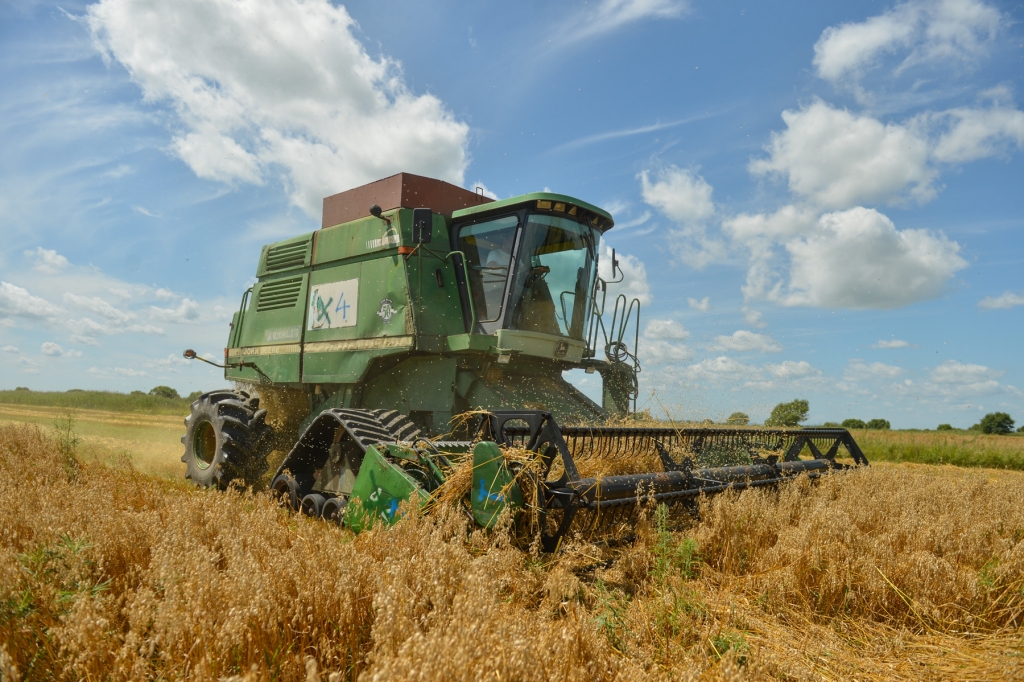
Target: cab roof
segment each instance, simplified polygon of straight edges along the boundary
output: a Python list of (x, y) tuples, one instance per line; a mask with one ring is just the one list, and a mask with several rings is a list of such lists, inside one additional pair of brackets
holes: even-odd
[(603, 232), (609, 229), (615, 224), (610, 213), (589, 203), (567, 195), (545, 192), (534, 192), (480, 205), (457, 210), (452, 213), (452, 220), (467, 218), (481, 218), (496, 213), (507, 212), (510, 208), (523, 206), (544, 211), (556, 215), (565, 215), (578, 216), (584, 213), (591, 215), (591, 223)]

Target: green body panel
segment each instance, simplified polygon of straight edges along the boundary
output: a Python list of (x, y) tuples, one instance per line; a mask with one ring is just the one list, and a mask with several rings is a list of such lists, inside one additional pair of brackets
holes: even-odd
[(473, 481), (470, 495), (472, 512), (475, 520), (480, 526), (487, 528), (493, 527), (501, 513), (509, 506), (514, 512), (523, 506), (523, 497), (518, 485), (508, 468), (504, 457), (498, 445), (491, 441), (481, 441), (473, 447)]
[(300, 372), (300, 357), (298, 353), (287, 353), (285, 354), (261, 355), (260, 356), (246, 355), (240, 358), (236, 356), (230, 356), (228, 361), (240, 360), (246, 362), (255, 361), (260, 371), (247, 366), (228, 369), (225, 373), (225, 377), (230, 380), (260, 384), (269, 382), (285, 384), (290, 384), (298, 381)]
[[(226, 378), (240, 381), (257, 382), (292, 383), (300, 381), (300, 342), (302, 338), (302, 306), (308, 295), (309, 274), (306, 270), (310, 262), (314, 232), (263, 247), (257, 272), (261, 279), (254, 286), (248, 299), (247, 309), (234, 315), (228, 347), (227, 359), (232, 363), (254, 363), (260, 371), (250, 366), (229, 367), (225, 373)], [(276, 271), (268, 272), (268, 261), (285, 264)]]
[[(348, 351), (340, 351), (321, 353), (305, 353), (303, 357), (303, 381), (312, 384), (356, 383), (361, 381), (375, 359), (406, 352), (412, 348), (409, 344), (387, 349)], [(400, 338), (396, 343), (405, 340)]]
[(431, 424), (427, 425), (433, 433), (446, 432), (448, 423), (452, 416), (452, 408), (442, 410), (440, 406), (454, 406), (457, 371), (457, 358), (437, 355), (421, 355), (406, 358), (397, 365), (367, 380), (362, 397), (362, 406), (373, 409), (393, 409), (416, 418), (416, 413), (431, 412)]
[(494, 335), (474, 334), (463, 333), (446, 337), (447, 349), (451, 351), (479, 351), (497, 354), (497, 337)]
[(505, 329), (501, 329), (496, 332), (498, 352), (504, 353), (511, 352), (546, 358), (556, 358), (573, 363), (578, 363), (582, 361), (586, 343), (574, 339), (527, 331)]
[(411, 498), (421, 507), (431, 498), (406, 472), (383, 457), (375, 446), (367, 449), (354, 484), (350, 499), (354, 502), (346, 507), (344, 523), (353, 531), (359, 532), (382, 522), (392, 526), (400, 517), (399, 508), (402, 502)]
[[(443, 433), (452, 415), (470, 409), (548, 409), (566, 423), (603, 420), (608, 413), (562, 379), (562, 371), (591, 365), (604, 374), (606, 362), (592, 358), (584, 342), (565, 337), (503, 328), (492, 334), (468, 333), (450, 245), (452, 221), (544, 202), (565, 203), (565, 211), (581, 210), (603, 230), (611, 226), (611, 216), (597, 207), (563, 194), (535, 193), (455, 212), (452, 219), (433, 213), (431, 242), (419, 245), (412, 241), (413, 209), (399, 208), (268, 245), (263, 249), (257, 271), (258, 280), (233, 319), (226, 352), (228, 379), (257, 384), (268, 382), (307, 392), (312, 409), (307, 424), (323, 409), (338, 407), (395, 409), (410, 416), (430, 434)], [(608, 398), (604, 404), (628, 410), (628, 401)]]

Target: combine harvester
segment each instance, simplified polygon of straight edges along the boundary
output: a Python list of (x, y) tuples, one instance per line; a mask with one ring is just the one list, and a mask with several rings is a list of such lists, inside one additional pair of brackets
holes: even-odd
[[(831, 470), (868, 462), (845, 429), (640, 428), (601, 425), (614, 416), (628, 422), (637, 398), (639, 302), (618, 296), (605, 325), (606, 286), (622, 279), (612, 251), (610, 282), (598, 276), (599, 242), (614, 220), (606, 211), (570, 196), (543, 192), (496, 201), (438, 180), (403, 173), (324, 199), (322, 229), (263, 247), (255, 285), (246, 291), (232, 321), (223, 366), (226, 378), (245, 388), (208, 392), (193, 403), (184, 434), (186, 477), (202, 487), (257, 483), (268, 469), (267, 454), (281, 436), (268, 424), (258, 396), (286, 395), (304, 416), (269, 486), (291, 508), (359, 530), (376, 523), (394, 523), (404, 500), (423, 505), (472, 458), (472, 481), (465, 500), (477, 524), (490, 528), (507, 507), (552, 552), (569, 532), (589, 533), (624, 527), (641, 500), (692, 506), (700, 495), (777, 484), (803, 474), (813, 478)], [(603, 403), (599, 406), (562, 378), (572, 368), (601, 375)]]

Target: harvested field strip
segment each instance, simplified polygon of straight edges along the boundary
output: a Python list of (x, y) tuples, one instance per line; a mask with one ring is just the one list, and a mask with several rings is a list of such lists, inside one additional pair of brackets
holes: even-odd
[[(183, 421), (184, 415), (155, 415), (80, 409), (74, 411), (76, 432), (81, 441), (80, 453), (83, 459), (112, 462), (128, 454), (141, 472), (177, 479), (183, 477), (184, 465), (179, 461), (184, 449), (179, 440), (184, 430)], [(63, 408), (40, 406), (0, 405), (0, 424), (33, 424), (49, 430), (56, 419), (62, 415)]]
[(442, 509), (429, 518), (411, 515), (394, 528), (356, 535), (277, 509), (266, 495), (203, 491), (141, 474), (128, 465), (66, 467), (54, 442), (32, 427), (0, 427), (0, 638), (7, 650), (2, 664), (31, 680), (51, 673), (54, 679), (227, 678), (298, 680), (321, 679), (557, 679), (585, 681), (619, 679), (1007, 679), (1024, 676), (1021, 623), (1024, 601), (1024, 475), (1014, 472), (889, 464), (779, 491), (751, 491), (706, 502), (701, 523), (669, 520), (649, 509), (633, 544), (615, 549), (575, 541), (559, 556), (538, 556), (511, 546), (506, 533), (470, 531), (464, 516)]

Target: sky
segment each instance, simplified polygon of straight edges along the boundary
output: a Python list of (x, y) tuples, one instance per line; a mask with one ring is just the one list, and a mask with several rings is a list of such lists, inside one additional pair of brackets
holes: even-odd
[[(220, 357), (232, 314), (253, 278), (261, 245), (318, 228), (322, 197), (401, 171), (436, 177), (502, 198), (542, 189), (572, 195), (610, 210), (617, 225), (603, 237), (604, 271), (614, 248), (626, 279), (611, 289), (641, 300), (639, 407), (677, 418), (722, 420), (735, 410), (761, 422), (778, 401), (808, 399), (811, 423), (884, 417), (896, 428), (968, 427), (987, 412), (1005, 411), (1024, 424), (1024, 110), (1024, 5), (976, 0), (766, 3), (654, 0), (420, 2), (384, 0), (347, 5), (320, 0), (115, 0), (54, 3), (25, 0), (0, 5), (0, 388), (144, 390), (163, 383), (185, 393), (224, 385), (218, 370), (182, 359), (185, 348)], [(594, 396), (597, 377), (575, 372), (568, 377)]]

